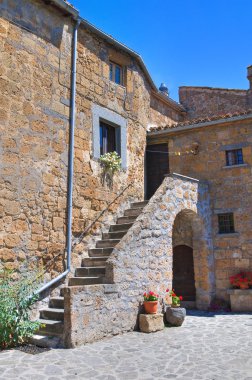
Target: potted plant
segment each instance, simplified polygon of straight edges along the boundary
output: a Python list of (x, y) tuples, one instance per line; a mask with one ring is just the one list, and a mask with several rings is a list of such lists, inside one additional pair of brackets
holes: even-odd
[(158, 303), (159, 295), (151, 291), (150, 290), (147, 294), (146, 291), (143, 296), (144, 296), (144, 307), (146, 314), (156, 314), (158, 310)]
[(180, 303), (183, 299), (183, 297), (181, 296), (177, 296), (173, 288), (173, 290), (166, 289), (167, 296), (168, 296), (170, 300), (171, 298), (172, 304), (166, 308), (165, 317), (168, 324), (172, 326), (181, 326), (183, 323), (185, 319), (186, 315), (186, 309), (181, 307), (180, 308)]
[(252, 283), (252, 273), (250, 272), (241, 272), (229, 278), (231, 285), (235, 288), (246, 289), (250, 288), (249, 287)]
[(177, 296), (174, 291), (174, 289), (172, 290), (166, 289), (166, 294), (167, 292), (170, 298), (171, 296), (172, 302), (171, 308), (172, 307), (180, 307), (180, 301), (184, 300), (182, 296)]

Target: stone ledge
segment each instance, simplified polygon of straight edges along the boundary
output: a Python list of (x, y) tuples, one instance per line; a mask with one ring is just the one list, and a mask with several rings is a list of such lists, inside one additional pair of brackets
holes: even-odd
[(148, 333), (160, 331), (164, 329), (164, 327), (163, 314), (140, 314), (139, 319), (139, 323), (140, 331), (143, 332)]
[(231, 295), (233, 294), (238, 295), (251, 295), (252, 297), (252, 289), (229, 289), (228, 288), (227, 293)]

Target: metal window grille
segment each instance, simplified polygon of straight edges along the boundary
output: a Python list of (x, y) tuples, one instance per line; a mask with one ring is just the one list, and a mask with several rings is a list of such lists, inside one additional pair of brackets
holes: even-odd
[(218, 215), (219, 232), (220, 234), (229, 233), (233, 233), (235, 232), (234, 225), (234, 218), (233, 213), (224, 213)]
[(229, 166), (237, 165), (242, 164), (244, 163), (243, 158), (243, 156), (242, 149), (235, 149), (233, 150), (227, 150), (226, 153), (226, 165)]

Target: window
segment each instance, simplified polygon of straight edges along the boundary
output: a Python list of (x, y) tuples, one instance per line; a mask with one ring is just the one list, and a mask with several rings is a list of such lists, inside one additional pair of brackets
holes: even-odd
[(236, 149), (232, 150), (226, 150), (226, 165), (228, 166), (239, 165), (244, 163), (243, 158), (242, 149)]
[(113, 111), (93, 103), (92, 108), (92, 119), (93, 129), (92, 133), (93, 151), (93, 158), (98, 160), (100, 156), (106, 152), (115, 151), (120, 155), (122, 162), (122, 168), (127, 170), (127, 119)]
[(117, 148), (116, 139), (117, 136), (116, 129), (118, 129), (102, 121), (100, 121), (100, 155), (102, 155), (109, 152), (117, 151), (117, 153), (119, 153)]
[(222, 234), (229, 233), (233, 233), (235, 232), (234, 225), (234, 220), (233, 213), (225, 213), (221, 214), (218, 214), (219, 233)]
[(115, 63), (111, 62), (110, 63), (110, 80), (118, 84), (123, 85), (123, 68), (119, 65)]

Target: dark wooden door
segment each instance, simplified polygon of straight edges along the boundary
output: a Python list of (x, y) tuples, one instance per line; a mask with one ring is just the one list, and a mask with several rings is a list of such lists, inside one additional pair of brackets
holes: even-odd
[(173, 248), (173, 288), (176, 294), (183, 297), (183, 300), (188, 301), (195, 301), (196, 291), (195, 286), (194, 271), (193, 254), (193, 250), (191, 247), (184, 245), (180, 245)]
[(169, 173), (169, 164), (168, 147), (168, 143), (163, 143), (165, 144), (148, 145), (146, 151), (146, 199), (150, 199), (156, 191), (163, 181), (165, 175)]

